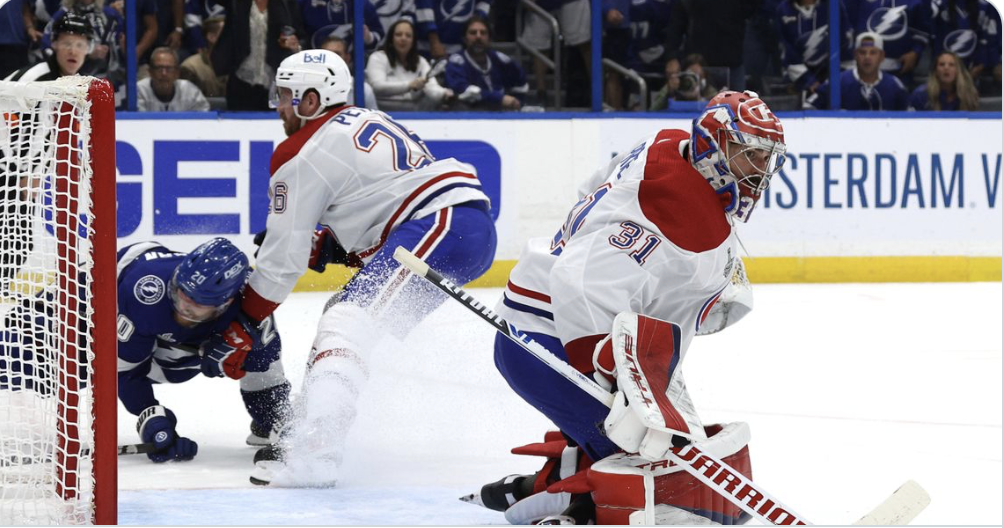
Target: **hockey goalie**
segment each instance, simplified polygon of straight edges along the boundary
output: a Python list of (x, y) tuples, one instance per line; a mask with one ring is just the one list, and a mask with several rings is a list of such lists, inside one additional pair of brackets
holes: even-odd
[(475, 500), (504, 513), (512, 523), (581, 524), (739, 524), (749, 518), (737, 507), (665, 459), (670, 448), (691, 442), (751, 478), (748, 427), (744, 424), (703, 424), (684, 383), (683, 358), (694, 336), (719, 331), (743, 317), (753, 305), (742, 261), (737, 255), (736, 225), (746, 222), (785, 157), (782, 123), (754, 92), (724, 92), (712, 99), (688, 131), (662, 130), (611, 162), (583, 185), (580, 201), (571, 209), (564, 224), (552, 238), (530, 240), (518, 260), (497, 309), (499, 315), (580, 372), (590, 376), (615, 396), (610, 409), (500, 334), (495, 341), (495, 365), (515, 392), (546, 416), (559, 428), (542, 442), (515, 449), (515, 453), (545, 457), (545, 467), (534, 475), (508, 477), (486, 486)]

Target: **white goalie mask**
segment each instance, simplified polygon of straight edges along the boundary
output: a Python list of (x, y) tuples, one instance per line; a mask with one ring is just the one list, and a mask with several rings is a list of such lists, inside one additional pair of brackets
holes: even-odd
[[(346, 62), (339, 56), (331, 51), (317, 49), (301, 51), (288, 57), (282, 61), (277, 71), (270, 98), (270, 107), (274, 109), (279, 107), (282, 97), (291, 97), (291, 104), (297, 117), (307, 120), (315, 119), (323, 113), (325, 108), (347, 102), (353, 79)], [(309, 90), (314, 90), (320, 98), (320, 108), (312, 115), (301, 115), (299, 108), (300, 101)], [(282, 93), (282, 87), (291, 91), (287, 96)]]

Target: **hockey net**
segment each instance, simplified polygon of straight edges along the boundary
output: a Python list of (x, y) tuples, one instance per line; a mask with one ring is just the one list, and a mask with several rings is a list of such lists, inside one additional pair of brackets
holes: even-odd
[(0, 83), (0, 328), (0, 525), (115, 524), (115, 429), (116, 425), (115, 378), (115, 228), (114, 107), (111, 87), (105, 82), (76, 75), (47, 83)]

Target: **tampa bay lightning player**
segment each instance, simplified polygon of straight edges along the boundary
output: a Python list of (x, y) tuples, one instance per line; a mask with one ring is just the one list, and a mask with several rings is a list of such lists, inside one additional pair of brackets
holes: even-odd
[(192, 459), (198, 452), (197, 443), (176, 433), (177, 417), (154, 396), (153, 385), (160, 383), (180, 383), (190, 380), (201, 372), (210, 377), (228, 377), (240, 380), (241, 395), (252, 420), (248, 445), (266, 445), (288, 411), (290, 385), (284, 374), (280, 360), (281, 342), (271, 316), (262, 321), (250, 342), (241, 347), (221, 346), (209, 336), (225, 331), (229, 323), (239, 316), (239, 307), (232, 302), (243, 288), (250, 271), (247, 257), (225, 238), (214, 238), (187, 254), (173, 251), (154, 242), (142, 242), (122, 248), (118, 253), (118, 397), (128, 411), (139, 417), (137, 428), (143, 442), (153, 442), (158, 451), (147, 455), (155, 462)]

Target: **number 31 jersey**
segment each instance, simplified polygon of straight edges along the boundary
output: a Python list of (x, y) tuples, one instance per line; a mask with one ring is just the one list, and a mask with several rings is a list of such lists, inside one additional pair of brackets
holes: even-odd
[(271, 159), (270, 208), (267, 224), (267, 236), (258, 254), (256, 269), (249, 281), (253, 290), (269, 301), (282, 303), (306, 268), (317, 223), (328, 228), (346, 251), (357, 256), (365, 263), (381, 248), (390, 232), (405, 221), (422, 217), (449, 206), (472, 201), (490, 201), (482, 190), (473, 166), (450, 158), (437, 161), (419, 137), (382, 112), (345, 105), (307, 123), (278, 147)]
[(682, 328), (681, 351), (685, 351), (705, 316), (729, 282), (736, 253), (736, 238), (720, 197), (682, 154), (688, 146), (689, 134), (679, 130), (664, 130), (649, 138), (628, 153), (614, 160), (588, 182), (593, 189), (572, 208), (560, 230), (550, 239), (532, 239), (525, 245), (496, 311), (520, 330), (547, 334), (561, 339), (571, 365), (584, 372), (592, 371), (593, 344), (611, 331), (615, 315), (625, 310), (677, 323)]

